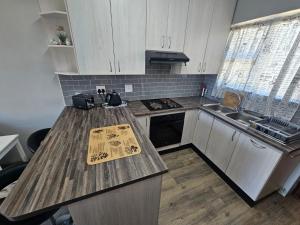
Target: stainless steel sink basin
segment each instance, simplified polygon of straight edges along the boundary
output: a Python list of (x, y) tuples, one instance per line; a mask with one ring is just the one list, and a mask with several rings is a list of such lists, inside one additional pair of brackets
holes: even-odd
[(226, 116), (246, 126), (250, 126), (251, 125), (251, 121), (256, 121), (260, 119), (260, 118), (254, 116), (244, 112), (236, 112), (234, 113), (230, 113), (226, 114)]
[(235, 111), (222, 105), (218, 104), (206, 104), (208, 105), (203, 105), (209, 109), (214, 111), (217, 112), (224, 114), (231, 113), (235, 112)]

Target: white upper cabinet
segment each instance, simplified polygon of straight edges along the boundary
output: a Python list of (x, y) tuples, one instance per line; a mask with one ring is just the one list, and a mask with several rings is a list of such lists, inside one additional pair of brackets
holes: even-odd
[(79, 71), (80, 74), (93, 74), (97, 75), (118, 74), (145, 74), (145, 58), (146, 28), (146, 0), (91, 0), (87, 1), (79, 0), (67, 0), (67, 4), (76, 52)]
[(115, 52), (115, 62), (116, 74), (145, 74), (145, 54), (146, 32), (146, 0), (111, 0), (112, 12), (112, 22), (114, 42)]
[(183, 51), (183, 48), (185, 36), (186, 24), (189, 4), (189, 0), (147, 0), (147, 50), (173, 51)]
[(169, 0), (169, 11), (168, 20), (167, 39), (166, 44), (167, 50), (172, 51), (182, 52), (183, 50), (184, 43), (185, 39), (186, 25), (188, 15), (189, 1), (190, 0)]
[(70, 20), (71, 28), (73, 35), (73, 40), (76, 51), (77, 61), (80, 74), (115, 74), (114, 61), (112, 28), (111, 23), (110, 4), (110, 0), (91, 0), (87, 1), (79, 0), (67, 0), (67, 6)]
[(214, 4), (214, 0), (190, 0), (190, 4), (189, 8), (187, 25), (185, 42), (184, 47), (184, 52), (190, 59), (186, 66), (182, 66), (182, 73), (195, 74), (200, 74), (202, 71), (203, 62), (209, 33), (210, 26), (212, 18)]
[(207, 157), (213, 162), (214, 162), (224, 173), (227, 168), (233, 152), (237, 142), (239, 139), (240, 134), (239, 130), (236, 129), (217, 119), (215, 119), (213, 125), (211, 132), (209, 141), (207, 145), (206, 154)]
[(167, 36), (168, 20), (169, 0), (147, 0), (147, 44), (146, 48), (149, 50), (160, 50), (167, 49)]
[(205, 58), (203, 62), (202, 71), (205, 74), (217, 74), (222, 63), (227, 40), (231, 25), (236, 3), (236, 0), (215, 0), (214, 10), (212, 18), (208, 40), (206, 49)]

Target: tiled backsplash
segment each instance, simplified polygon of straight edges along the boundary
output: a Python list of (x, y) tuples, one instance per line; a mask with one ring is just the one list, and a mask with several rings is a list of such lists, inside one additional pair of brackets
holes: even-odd
[[(146, 69), (146, 75), (93, 75), (95, 76), (88, 75), (73, 76), (65, 75), (59, 75), (61, 85), (66, 105), (72, 105), (72, 95), (79, 93), (85, 93), (96, 94), (96, 86), (105, 85), (107, 91), (116, 90), (124, 100), (135, 100), (168, 97), (175, 97), (196, 96), (200, 94), (200, 83), (206, 83), (208, 88), (208, 96), (211, 92), (216, 79), (216, 75), (176, 75), (170, 74), (170, 65), (152, 65), (151, 67), (147, 66)], [(129, 93), (125, 93), (125, 84), (133, 84), (133, 92)]]
[[(105, 85), (107, 91), (115, 90), (121, 94), (122, 99), (129, 100), (136, 100), (167, 97), (175, 97), (196, 96), (200, 94), (199, 91), (200, 83), (206, 83), (208, 88), (208, 95), (210, 96), (212, 90), (217, 77), (216, 75), (178, 75), (170, 74), (170, 66), (165, 65), (146, 66), (146, 75), (96, 75), (92, 76), (88, 75), (75, 76), (63, 75), (59, 75), (61, 85), (66, 105), (72, 105), (72, 101), (71, 96), (77, 93), (85, 93), (96, 94), (96, 86), (101, 85)], [(292, 120), (292, 121), (300, 125), (300, 107)], [(125, 93), (125, 84), (133, 84), (133, 93)]]

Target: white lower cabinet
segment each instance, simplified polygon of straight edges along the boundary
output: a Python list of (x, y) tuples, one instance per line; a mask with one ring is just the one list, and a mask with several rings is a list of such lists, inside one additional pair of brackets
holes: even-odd
[(184, 124), (182, 136), (181, 143), (181, 145), (184, 145), (192, 143), (195, 129), (197, 121), (197, 118), (199, 110), (188, 110), (190, 111), (186, 111), (185, 114)]
[[(272, 174), (279, 162), (283, 153), (280, 151), (247, 135), (242, 133), (237, 144), (228, 167), (226, 171), (226, 175), (233, 181), (249, 196), (254, 200), (258, 200), (260, 198), (264, 196), (260, 195), (266, 185)], [(269, 190), (268, 192), (264, 192), (265, 196), (275, 190)]]
[(148, 116), (142, 116), (140, 117), (136, 117), (137, 120), (142, 127), (147, 137), (151, 136), (150, 135), (150, 117)]
[(206, 156), (216, 165), (224, 172), (228, 166), (235, 147), (238, 140), (239, 140), (240, 132), (236, 129), (217, 119), (215, 119), (212, 127), (209, 140), (207, 145), (206, 152)]
[(192, 143), (203, 153), (205, 153), (206, 149), (207, 143), (208, 142), (214, 118), (213, 116), (203, 111), (199, 111), (198, 118), (194, 134)]

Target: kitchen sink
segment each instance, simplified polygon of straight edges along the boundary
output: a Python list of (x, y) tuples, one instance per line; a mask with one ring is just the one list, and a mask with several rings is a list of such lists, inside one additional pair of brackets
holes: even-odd
[(226, 114), (226, 116), (246, 126), (250, 126), (251, 125), (251, 121), (255, 121), (260, 120), (260, 118), (249, 114), (244, 112), (233, 112), (235, 113), (230, 113)]
[(234, 113), (235, 111), (235, 110), (228, 108), (220, 104), (208, 104), (203, 106), (205, 107), (216, 112), (223, 113), (221, 114)]

